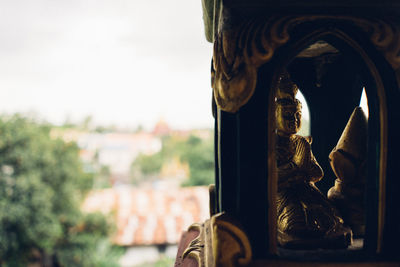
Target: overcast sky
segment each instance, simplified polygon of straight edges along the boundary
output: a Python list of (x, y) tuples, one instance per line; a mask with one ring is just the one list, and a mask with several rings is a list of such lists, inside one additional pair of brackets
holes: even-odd
[(76, 122), (91, 114), (98, 124), (115, 124), (123, 127), (141, 124), (149, 129), (158, 119), (163, 118), (175, 128), (212, 127), (210, 73), (210, 65), (212, 53), (212, 45), (205, 40), (200, 0), (149, 0), (145, 1), (129, 0), (0, 0), (0, 112), (11, 113), (15, 112), (36, 113), (42, 118), (54, 123), (62, 123), (68, 116)]

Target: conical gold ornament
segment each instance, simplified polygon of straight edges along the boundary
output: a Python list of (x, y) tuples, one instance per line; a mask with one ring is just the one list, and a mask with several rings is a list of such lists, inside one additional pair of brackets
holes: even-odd
[(337, 150), (342, 150), (356, 158), (357, 160), (361, 160), (365, 159), (367, 150), (367, 119), (361, 107), (356, 107), (353, 112), (335, 148)]

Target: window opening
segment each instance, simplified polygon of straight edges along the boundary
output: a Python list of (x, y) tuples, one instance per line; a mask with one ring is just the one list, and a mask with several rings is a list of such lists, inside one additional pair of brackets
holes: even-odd
[(367, 118), (369, 118), (369, 114), (368, 101), (365, 89), (365, 87), (363, 87), (363, 90), (361, 95), (360, 104), (359, 104), (362, 109), (364, 112)]
[(300, 89), (299, 90), (297, 94), (297, 97), (300, 101), (302, 103), (301, 114), (302, 114), (301, 119), (301, 125), (298, 134), (302, 136), (310, 136), (311, 134), (311, 124), (309, 108), (306, 100)]

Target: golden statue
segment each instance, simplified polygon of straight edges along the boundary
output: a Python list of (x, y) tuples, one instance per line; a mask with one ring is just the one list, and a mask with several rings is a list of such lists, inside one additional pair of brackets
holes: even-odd
[(343, 220), (336, 209), (314, 184), (323, 178), (323, 171), (313, 155), (311, 148), (311, 137), (307, 138), (297, 135), (301, 125), (301, 102), (295, 98), (298, 88), (290, 79), (286, 72), (280, 78), (276, 98), (276, 115), (277, 135), (276, 152), (278, 172), (277, 212), (278, 216), (277, 226), (278, 232), (278, 242), (281, 246), (289, 248), (343, 248), (352, 243), (352, 231), (343, 224)]
[(365, 234), (364, 196), (366, 176), (367, 144), (367, 120), (362, 108), (357, 107), (353, 112), (336, 146), (332, 151), (329, 156), (331, 166), (337, 178), (335, 182), (335, 186), (328, 191), (328, 197), (340, 211), (346, 224), (350, 226), (355, 236), (361, 236)]

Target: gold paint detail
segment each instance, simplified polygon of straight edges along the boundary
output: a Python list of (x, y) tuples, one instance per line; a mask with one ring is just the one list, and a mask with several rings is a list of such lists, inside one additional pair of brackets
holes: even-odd
[(216, 193), (216, 189), (215, 184), (210, 184), (209, 187), (209, 196), (210, 198), (209, 203), (210, 217), (216, 214), (217, 212), (217, 204)]
[(195, 231), (199, 231), (199, 235), (193, 240), (191, 242), (187, 248), (185, 250), (182, 255), (183, 260), (187, 257), (194, 258), (197, 262), (199, 267), (203, 267), (206, 266), (204, 260), (204, 248), (205, 244), (204, 233), (204, 225), (203, 225), (196, 223), (194, 224), (193, 224), (189, 227), (188, 231), (194, 230)]
[(211, 218), (212, 236), (212, 252), (214, 260), (214, 264), (212, 266), (224, 267), (237, 266), (246, 266), (251, 262), (252, 256), (252, 252), (249, 240), (243, 230), (225, 213), (219, 213)]
[(289, 24), (285, 24), (285, 19), (281, 19), (271, 23), (268, 21), (261, 22), (254, 20), (247, 21), (237, 28), (236, 28), (219, 33), (214, 42), (214, 47), (212, 77), (212, 85), (217, 105), (221, 110), (234, 113), (250, 99), (253, 94), (256, 85), (258, 68), (263, 64), (271, 59), (274, 53), (275, 49), (285, 43), (289, 40), (288, 28)]
[[(359, 28), (367, 35), (374, 46), (383, 54), (385, 58), (394, 69), (400, 68), (400, 34), (399, 27), (395, 26), (388, 22), (381, 20), (347, 16), (309, 15), (311, 16), (295, 16), (273, 17), (261, 20), (254, 19), (248, 20), (233, 28), (221, 30), (217, 33), (214, 39), (214, 43), (213, 64), (211, 74), (212, 85), (217, 106), (224, 111), (234, 113), (247, 103), (254, 93), (257, 81), (258, 68), (272, 59), (276, 50), (277, 49), (288, 42), (292, 30), (298, 25), (307, 22), (315, 22), (319, 20), (328, 20), (333, 22), (332, 25), (338, 24), (342, 22), (350, 23)], [(330, 29), (325, 32), (331, 32), (335, 29)]]
[(199, 267), (214, 267), (243, 266), (247, 265), (251, 262), (252, 254), (250, 243), (245, 233), (229, 216), (224, 213), (218, 213), (202, 224), (195, 223), (189, 227), (188, 231), (192, 230), (199, 231), (199, 235), (193, 240), (191, 242), (182, 254), (183, 258), (189, 257), (195, 259)]
[(372, 68), (372, 72), (376, 79), (378, 91), (378, 97), (380, 100), (380, 148), (379, 171), (379, 190), (378, 213), (377, 245), (376, 252), (381, 254), (383, 245), (385, 219), (386, 209), (386, 180), (387, 158), (388, 129), (387, 112), (386, 98), (383, 83), (378, 72), (376, 68)]

